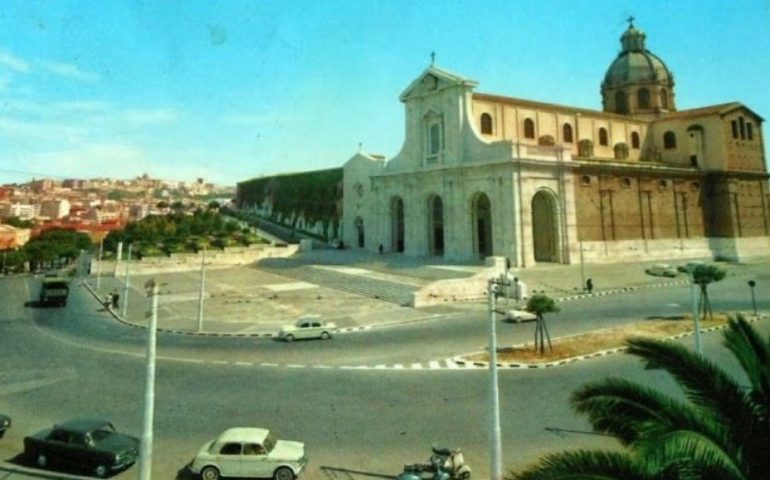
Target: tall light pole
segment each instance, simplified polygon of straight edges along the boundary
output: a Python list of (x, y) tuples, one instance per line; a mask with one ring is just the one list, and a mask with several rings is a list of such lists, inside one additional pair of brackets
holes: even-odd
[(102, 263), (103, 249), (103, 237), (101, 237), (99, 245), (98, 258), (97, 269), (96, 288), (97, 292), (100, 288)]
[(151, 480), (151, 473), (152, 459), (155, 381), (156, 336), (158, 297), (158, 284), (152, 279), (145, 283), (145, 288), (151, 299), (151, 308), (148, 329), (146, 380), (146, 387), (144, 405), (144, 414), (142, 435), (140, 449), (140, 467), (139, 480)]
[(203, 248), (201, 264), (201, 275), (200, 282), (199, 301), (197, 331), (200, 332), (203, 330), (203, 308), (205, 289), (205, 267), (206, 247), (204, 246)]
[(496, 305), (495, 298), (497, 287), (495, 279), (491, 277), (488, 281), (487, 287), (489, 316), (490, 320), (489, 355), (490, 391), (490, 437), (491, 447), (490, 468), (492, 480), (502, 480), (502, 474), (501, 431), (498, 381), (497, 362), (496, 315)]
[(129, 274), (130, 270), (130, 265), (132, 250), (132, 244), (129, 244), (128, 249), (126, 265), (125, 270), (124, 295), (123, 302), (121, 317), (125, 320), (127, 315), (127, 308), (129, 292), (130, 284), (130, 278)]
[(700, 325), (699, 313), (697, 308), (694, 269), (692, 266), (689, 271), (691, 283), (691, 305), (694, 324), (695, 348), (696, 353), (702, 354), (702, 347)]
[(751, 291), (751, 295), (753, 311), (754, 316), (757, 316), (757, 310), (755, 298), (755, 294), (754, 287), (756, 286), (756, 282), (754, 280), (750, 280), (748, 283), (749, 286)]
[(585, 277), (584, 258), (583, 243), (582, 239), (579, 243), (580, 249), (580, 265), (581, 279), (581, 283), (580, 290), (583, 291), (585, 290)]

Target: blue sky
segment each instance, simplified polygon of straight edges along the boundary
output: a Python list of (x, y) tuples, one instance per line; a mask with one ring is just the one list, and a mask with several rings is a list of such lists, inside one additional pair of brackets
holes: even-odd
[(589, 0), (517, 1), (416, 0), (180, 1), (66, 1), (0, 0), (0, 183), (28, 181), (33, 177), (74, 178), (106, 177), (129, 178), (146, 173), (157, 178), (188, 181), (201, 177), (223, 185), (262, 175), (341, 166), (363, 144), (364, 150), (392, 157), (399, 151), (404, 135), (404, 111), (397, 95), (429, 64), (431, 51), (436, 51), (436, 65), (479, 81), (477, 91), (596, 109), (601, 109), (599, 84), (618, 51), (628, 15), (636, 16), (636, 26), (647, 33), (647, 47), (663, 59), (675, 75), (677, 108), (684, 109), (737, 100), (770, 119), (770, 0), (697, 0), (659, 1)]

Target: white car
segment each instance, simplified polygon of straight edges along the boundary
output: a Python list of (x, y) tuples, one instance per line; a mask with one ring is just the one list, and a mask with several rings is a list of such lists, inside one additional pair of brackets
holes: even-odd
[(537, 316), (533, 313), (523, 310), (519, 310), (513, 309), (505, 312), (504, 321), (510, 322), (519, 323), (526, 321), (533, 321), (537, 320)]
[(677, 269), (667, 264), (655, 264), (645, 270), (645, 273), (655, 276), (676, 277), (678, 273)]
[(307, 464), (304, 444), (300, 442), (276, 440), (269, 430), (262, 428), (230, 428), (221, 433), (217, 438), (204, 444), (190, 464), (190, 471), (195, 474), (199, 474), (203, 480), (217, 480), (221, 477), (260, 478), (272, 478), (276, 480), (294, 480), (303, 470)]
[(318, 338), (326, 340), (331, 338), (333, 331), (338, 327), (332, 322), (325, 322), (316, 317), (305, 317), (300, 319), (293, 325), (288, 325), (283, 327), (279, 332), (278, 337), (288, 342), (291, 342), (297, 339), (305, 339)]

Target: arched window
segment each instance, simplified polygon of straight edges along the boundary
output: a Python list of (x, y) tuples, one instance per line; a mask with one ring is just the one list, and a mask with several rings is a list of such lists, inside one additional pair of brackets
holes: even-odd
[(571, 125), (569, 123), (565, 123), (563, 126), (563, 133), (562, 131), (563, 142), (568, 143), (572, 143), (573, 141), (573, 133)]
[(593, 157), (593, 142), (588, 139), (583, 139), (578, 142), (578, 156), (583, 157)]
[(629, 154), (628, 153), (628, 145), (622, 142), (618, 143), (614, 146), (614, 158), (620, 160), (627, 159)]
[(640, 147), (640, 137), (638, 132), (632, 132), (631, 135), (631, 147), (634, 149), (639, 149)]
[(661, 89), (660, 92), (660, 102), (661, 108), (666, 110), (669, 108), (667, 92), (666, 89)]
[(676, 144), (676, 137), (673, 131), (667, 131), (666, 133), (665, 131), (663, 138), (664, 148), (667, 149), (675, 149), (677, 145)]
[(606, 129), (602, 127), (602, 128), (599, 129), (599, 144), (603, 146), (607, 146), (608, 144), (608, 134)]
[(623, 178), (621, 183), (624, 188), (630, 188), (632, 183), (630, 178), (626, 178)]
[(492, 134), (492, 119), (491, 115), (487, 113), (483, 113), (480, 118), (480, 125), (482, 134)]
[(616, 92), (615, 96), (616, 112), (623, 114), (628, 113), (628, 106), (627, 97), (624, 91), (620, 90)]
[(581, 178), (581, 184), (585, 186), (590, 185), (591, 183), (591, 177), (587, 175), (583, 175)]
[(524, 137), (534, 139), (535, 137), (535, 126), (533, 120), (529, 118), (524, 119)]
[(650, 107), (650, 93), (648, 89), (644, 88), (640, 88), (637, 92), (637, 100), (638, 108), (646, 109)]

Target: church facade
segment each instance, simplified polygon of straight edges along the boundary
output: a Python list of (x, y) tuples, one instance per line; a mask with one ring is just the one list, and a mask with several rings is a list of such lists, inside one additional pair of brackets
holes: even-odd
[(405, 105), (406, 136), (400, 152), (391, 159), (359, 152), (343, 166), (343, 215), (340, 234), (348, 247), (464, 261), (493, 256), (506, 256), (513, 266), (526, 267), (540, 263), (615, 262), (659, 258), (709, 257), (731, 259), (770, 254), (770, 194), (760, 115), (738, 102), (685, 110), (677, 110), (674, 78), (664, 62), (645, 47), (645, 34), (631, 24), (621, 37), (621, 51), (610, 66), (601, 85), (603, 110), (599, 111), (475, 92), (477, 82), (431, 65), (416, 78), (399, 97)]

